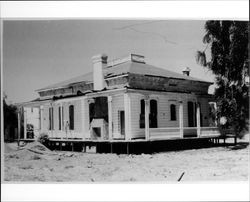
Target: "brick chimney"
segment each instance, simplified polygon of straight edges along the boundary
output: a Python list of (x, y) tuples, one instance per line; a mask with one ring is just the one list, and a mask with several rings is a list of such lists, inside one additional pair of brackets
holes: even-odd
[(107, 67), (107, 60), (108, 56), (104, 54), (100, 54), (92, 57), (93, 67), (93, 76), (94, 90), (103, 90), (105, 86), (104, 83), (104, 78), (103, 69)]
[(188, 67), (187, 67), (182, 71), (183, 73), (183, 75), (189, 76), (190, 74), (191, 69)]

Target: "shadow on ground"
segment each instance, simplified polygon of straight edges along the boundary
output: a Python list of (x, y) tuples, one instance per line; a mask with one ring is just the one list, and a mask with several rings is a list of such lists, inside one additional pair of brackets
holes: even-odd
[(237, 143), (237, 145), (233, 146), (230, 147), (231, 150), (236, 150), (245, 149), (247, 146), (248, 148), (249, 142), (239, 142), (241, 143)]

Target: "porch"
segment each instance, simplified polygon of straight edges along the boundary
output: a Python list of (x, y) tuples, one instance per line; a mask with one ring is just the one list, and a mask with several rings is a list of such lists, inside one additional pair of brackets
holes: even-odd
[(218, 128), (219, 127), (188, 127), (178, 128), (170, 127), (168, 128), (150, 128), (149, 131), (149, 140), (160, 140), (175, 139), (198, 138), (213, 138), (218, 137), (220, 136), (220, 132)]

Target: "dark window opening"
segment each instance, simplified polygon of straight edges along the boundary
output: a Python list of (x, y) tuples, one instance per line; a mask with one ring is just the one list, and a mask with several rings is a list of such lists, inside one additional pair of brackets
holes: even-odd
[(61, 111), (61, 107), (58, 107), (58, 114), (59, 120), (58, 118), (59, 122), (59, 130), (63, 129), (62, 128), (62, 122), (61, 124), (62, 118)]
[(157, 100), (150, 100), (150, 107), (149, 122), (149, 127), (152, 128), (157, 128), (158, 126), (157, 119), (158, 113), (157, 104)]
[(139, 125), (140, 123), (140, 128), (145, 128), (145, 100), (141, 99), (143, 100), (140, 100), (140, 105), (141, 109), (140, 116)]
[(69, 107), (69, 130), (74, 130), (74, 107), (75, 106), (71, 105)]
[(176, 105), (172, 104), (170, 106), (170, 116), (171, 114), (170, 120), (172, 121), (176, 121)]
[(54, 124), (53, 113), (53, 109), (51, 106), (49, 109), (49, 130), (54, 130)]
[(125, 114), (123, 110), (121, 111), (119, 111), (119, 120), (120, 124), (119, 122), (120, 126), (119, 124), (120, 128), (120, 133), (121, 135), (125, 135)]
[(196, 104), (195, 104), (192, 102), (188, 102), (188, 127), (196, 127), (196, 111), (195, 107), (196, 109)]

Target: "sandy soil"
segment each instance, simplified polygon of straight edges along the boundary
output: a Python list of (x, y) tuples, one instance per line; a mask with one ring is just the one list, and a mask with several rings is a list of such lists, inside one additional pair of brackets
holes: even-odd
[(248, 180), (249, 172), (248, 164), (249, 160), (249, 146), (246, 139), (237, 146), (217, 147), (179, 151), (163, 152), (150, 155), (149, 154), (133, 155), (99, 154), (95, 154), (75, 152), (67, 152), (51, 151), (38, 143), (30, 143), (20, 149), (13, 143), (9, 144), (5, 144), (4, 177), (4, 181), (30, 181), (34, 182), (38, 181), (53, 182), (147, 182), (171, 182), (176, 181), (182, 176), (181, 181), (243, 181)]

